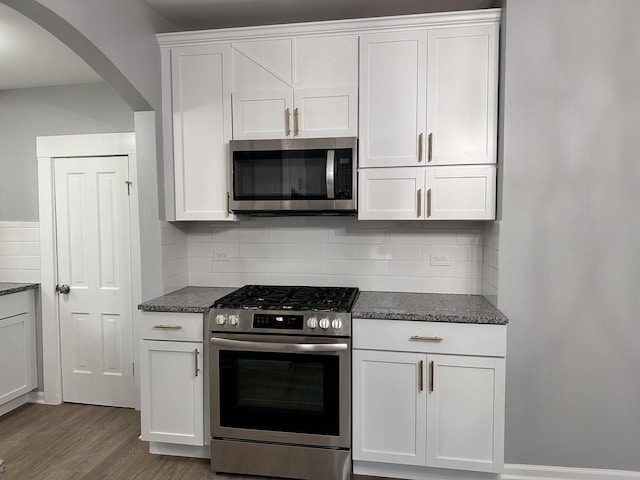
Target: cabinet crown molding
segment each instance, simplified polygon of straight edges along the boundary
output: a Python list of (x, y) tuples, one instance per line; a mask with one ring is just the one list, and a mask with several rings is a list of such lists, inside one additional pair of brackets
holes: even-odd
[(156, 35), (159, 45), (164, 48), (175, 46), (205, 44), (213, 42), (233, 42), (249, 40), (258, 38), (262, 39), (288, 36), (354, 34), (373, 32), (394, 31), (429, 28), (439, 28), (451, 26), (494, 24), (499, 22), (501, 17), (501, 8), (489, 9), (393, 16), (369, 18), (273, 25), (228, 28), (197, 31), (162, 33)]

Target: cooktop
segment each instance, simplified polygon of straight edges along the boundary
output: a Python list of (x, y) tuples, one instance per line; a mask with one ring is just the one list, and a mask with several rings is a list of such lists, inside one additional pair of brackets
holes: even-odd
[(357, 298), (359, 292), (358, 288), (346, 287), (287, 286), (246, 285), (219, 299), (214, 303), (213, 308), (236, 309), (282, 310), (301, 311), (309, 310), (316, 311), (343, 312), (350, 312)]

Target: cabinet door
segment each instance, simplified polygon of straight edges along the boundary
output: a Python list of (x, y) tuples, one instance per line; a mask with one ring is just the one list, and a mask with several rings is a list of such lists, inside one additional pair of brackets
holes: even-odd
[(418, 167), (408, 167), (406, 168), (368, 168), (359, 170), (358, 220), (409, 220), (424, 219), (425, 189), (425, 169)]
[(294, 91), (294, 133), (297, 138), (311, 138), (334, 137), (357, 136), (357, 87), (336, 87), (332, 88), (299, 88)]
[(228, 161), (227, 157), (228, 143), (231, 137), (231, 103), (230, 86), (231, 70), (229, 45), (177, 47), (171, 51), (171, 68), (174, 153), (176, 220), (231, 220), (227, 207)]
[(36, 388), (35, 337), (34, 320), (31, 313), (22, 313), (8, 318), (0, 318), (0, 405), (16, 398)]
[(273, 90), (266, 92), (239, 92), (233, 94), (233, 136), (234, 140), (255, 139), (267, 139), (290, 138), (294, 136), (293, 124), (294, 120), (293, 101), (293, 90), (288, 88), (283, 90)]
[(427, 403), (427, 465), (433, 467), (492, 472), (500, 472), (502, 468), (504, 444), (503, 436), (504, 424), (504, 388), (505, 362), (503, 358), (476, 357), (440, 355), (428, 355), (427, 359), (429, 367), (429, 391)]
[(476, 166), (426, 167), (426, 180), (427, 196), (426, 219), (486, 220), (495, 219), (496, 166), (490, 165)]
[(359, 163), (361, 167), (418, 165), (422, 158), (424, 147), (418, 136), (425, 131), (426, 111), (426, 32), (420, 31), (390, 33), (362, 35), (360, 41), (360, 92)]
[(425, 355), (412, 353), (359, 350), (353, 350), (353, 460), (371, 461), (411, 465), (425, 465), (425, 451), (426, 393), (424, 379)]
[(140, 344), (141, 440), (149, 441), (204, 446), (204, 392), (203, 369), (203, 344), (199, 342), (175, 342), (142, 340)]
[(428, 30), (427, 98), (427, 128), (431, 136), (430, 160), (434, 164), (475, 164), (496, 162), (497, 124), (497, 81), (498, 25), (459, 27)]

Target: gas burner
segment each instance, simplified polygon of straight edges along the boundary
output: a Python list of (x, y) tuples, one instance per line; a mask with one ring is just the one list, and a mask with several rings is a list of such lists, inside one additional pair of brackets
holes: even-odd
[(350, 312), (358, 294), (358, 288), (338, 287), (286, 286), (246, 285), (220, 299), (214, 304), (214, 308), (240, 309), (251, 310), (255, 309), (266, 310), (286, 310), (330, 312)]

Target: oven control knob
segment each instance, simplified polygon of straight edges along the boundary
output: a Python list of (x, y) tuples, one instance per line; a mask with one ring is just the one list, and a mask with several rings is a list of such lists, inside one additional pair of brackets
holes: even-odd
[(215, 318), (215, 320), (216, 324), (220, 325), (224, 325), (226, 322), (226, 316), (223, 314), (217, 314)]
[(325, 330), (329, 328), (330, 324), (330, 323), (329, 319), (325, 317), (326, 318), (322, 318), (319, 322), (319, 326), (323, 329)]
[(234, 326), (238, 325), (239, 321), (239, 316), (235, 314), (231, 314), (230, 316), (229, 314), (228, 321), (229, 325)]
[(340, 330), (342, 327), (342, 323), (341, 319), (337, 318), (335, 319), (333, 319), (331, 323), (332, 328), (336, 330)]
[(318, 321), (316, 317), (312, 317), (307, 320), (307, 326), (312, 329), (315, 329), (318, 325)]

